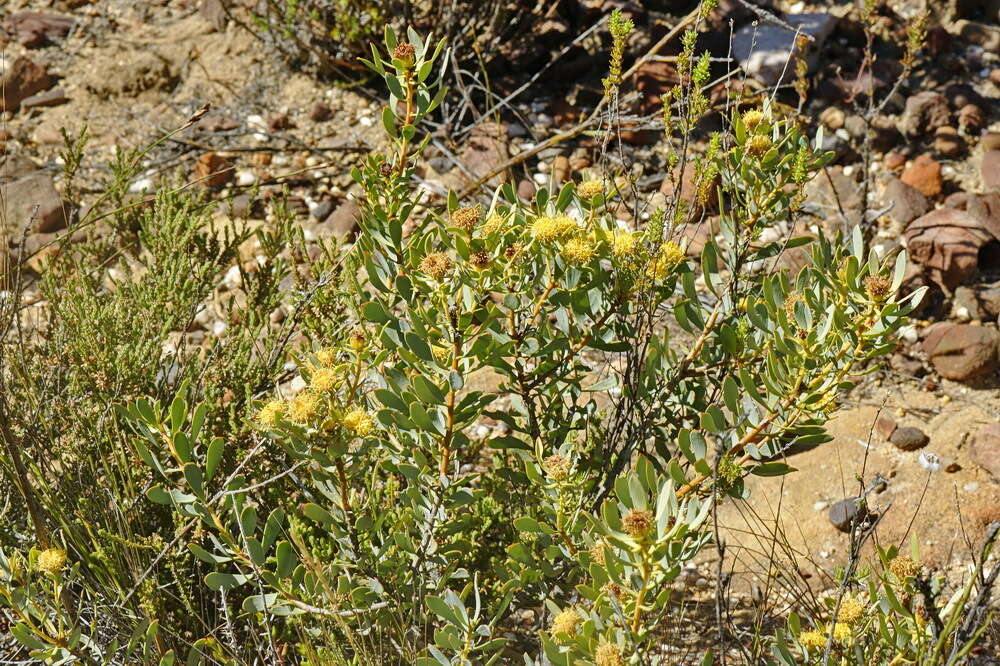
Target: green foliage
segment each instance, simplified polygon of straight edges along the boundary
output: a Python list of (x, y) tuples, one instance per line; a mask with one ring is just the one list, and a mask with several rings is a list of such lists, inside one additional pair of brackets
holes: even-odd
[[(51, 319), (4, 371), (5, 384), (36, 411), (12, 419), (4, 461), (26, 507), (37, 497), (47, 520), (21, 519), (0, 550), (0, 602), (19, 619), (13, 637), (43, 662), (129, 659), (143, 663), (263, 663), (333, 663), (621, 665), (667, 663), (658, 643), (663, 623), (677, 607), (669, 585), (712, 538), (708, 519), (718, 503), (748, 495), (744, 477), (792, 474), (784, 456), (791, 446), (826, 443), (825, 423), (852, 382), (888, 352), (920, 293), (897, 298), (906, 258), (882, 259), (855, 232), (848, 237), (789, 238), (806, 183), (826, 162), (792, 121), (768, 107), (731, 115), (696, 164), (698, 201), (679, 200), (624, 229), (614, 213), (621, 184), (595, 180), (542, 189), (528, 202), (506, 183), (486, 201), (463, 202), (453, 193), (442, 211), (427, 208), (414, 184), (415, 162), (428, 141), (421, 124), (442, 101), (446, 50), (410, 29), (404, 41), (389, 27), (366, 63), (390, 91), (382, 119), (392, 149), (370, 157), (352, 173), (361, 190), (361, 231), (351, 247), (324, 246), (317, 262), (304, 262), (304, 239), (285, 219), (271, 229), (217, 228), (206, 203), (179, 188), (165, 192), (141, 212), (123, 203), (129, 170), (140, 154), (123, 155), (110, 186), (109, 234), (63, 251), (44, 281)], [(706, 109), (698, 91), (708, 72), (685, 37), (686, 75), (665, 114), (686, 134)], [(240, 296), (221, 300), (226, 330), (192, 350), (177, 342), (202, 307), (224, 295), (218, 283), (239, 274)], [(708, 201), (720, 201), (721, 240), (708, 239), (698, 262), (689, 257), (678, 226)], [(543, 608), (543, 628), (510, 641), (517, 608)], [(797, 618), (773, 642), (778, 663), (803, 645)], [(776, 268), (785, 252), (811, 244), (808, 264), (794, 275)], [(68, 565), (49, 554), (44, 567), (20, 534), (32, 529), (42, 550), (66, 549)], [(275, 388), (287, 361), (306, 387), (297, 393)], [(892, 589), (871, 580), (870, 603), (890, 613)], [(32, 450), (31, 469), (20, 471), (11, 444), (18, 438)], [(919, 642), (919, 625), (903, 622), (893, 635)], [(30, 383), (53, 364), (63, 370), (43, 388)], [(269, 314), (280, 305), (293, 308), (285, 324), (272, 324)], [(73, 436), (71, 447), (42, 451), (64, 433)], [(252, 272), (240, 259), (249, 242), (257, 254)], [(29, 436), (29, 418), (45, 423), (48, 431)], [(632, 29), (615, 18), (616, 41)]]

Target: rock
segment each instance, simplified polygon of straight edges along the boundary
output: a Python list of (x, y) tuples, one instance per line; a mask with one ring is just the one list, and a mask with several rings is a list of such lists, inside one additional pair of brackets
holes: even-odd
[(167, 90), (175, 83), (176, 76), (169, 61), (153, 49), (130, 48), (121, 50), (118, 56), (119, 66), (108, 69), (101, 69), (90, 72), (83, 82), (84, 86), (98, 97), (107, 98), (118, 95), (132, 95), (151, 90)]
[(948, 125), (950, 121), (950, 110), (946, 97), (940, 93), (931, 91), (922, 91), (911, 96), (907, 99), (903, 114), (899, 124), (901, 131), (906, 135), (913, 137), (921, 136), (933, 132), (938, 128)]
[(957, 381), (966, 381), (994, 371), (1000, 362), (1000, 332), (993, 328), (979, 325), (938, 323), (929, 328), (923, 343), (923, 347), (936, 371), (943, 377)]
[(995, 477), (1000, 477), (1000, 423), (994, 423), (983, 427), (972, 437), (970, 448), (970, 456), (973, 462), (987, 471)]
[(838, 107), (830, 106), (823, 110), (819, 116), (819, 121), (825, 125), (829, 129), (834, 131), (843, 127), (845, 123), (846, 115), (844, 111)]
[(235, 175), (234, 167), (228, 160), (213, 152), (209, 152), (201, 155), (194, 166), (193, 173), (194, 178), (202, 185), (212, 188), (219, 188), (232, 180)]
[(662, 110), (662, 96), (679, 82), (677, 71), (675, 65), (665, 62), (650, 61), (642, 64), (637, 70), (635, 76), (635, 83), (636, 89), (640, 94), (640, 108), (643, 113), (650, 113), (658, 109)]
[(322, 223), (328, 233), (338, 238), (345, 239), (355, 233), (359, 228), (359, 224), (358, 220), (361, 212), (360, 208), (356, 201), (350, 198), (343, 201)]
[(891, 367), (897, 372), (904, 376), (917, 378), (922, 377), (927, 373), (923, 365), (919, 360), (911, 358), (903, 354), (897, 353), (891, 357), (890, 362)]
[(964, 139), (959, 135), (955, 129), (949, 126), (939, 128), (935, 133), (934, 148), (937, 153), (947, 158), (954, 158), (958, 157), (965, 152), (966, 146)]
[(335, 204), (333, 200), (327, 199), (316, 204), (310, 211), (312, 217), (320, 221), (327, 219), (332, 212)]
[(957, 34), (960, 38), (972, 44), (982, 47), (985, 51), (995, 53), (1000, 51), (1000, 28), (972, 21), (962, 19), (954, 22), (951, 30), (953, 34)]
[(861, 190), (853, 177), (845, 174), (843, 167), (835, 166), (826, 170), (830, 178), (822, 177), (812, 179), (806, 186), (807, 203), (804, 209), (822, 219), (827, 230), (851, 228), (861, 223), (863, 206), (861, 200)]
[(525, 201), (530, 201), (534, 198), (536, 190), (534, 185), (530, 180), (522, 179), (518, 184), (518, 196)]
[(927, 444), (929, 440), (928, 436), (924, 432), (918, 428), (910, 426), (903, 426), (895, 429), (890, 438), (891, 443), (899, 449), (906, 451), (911, 451), (921, 448)]
[(1000, 132), (988, 132), (982, 136), (979, 142), (979, 145), (984, 152), (995, 150), (1000, 150)]
[[(795, 34), (784, 27), (766, 23), (745, 25), (734, 34), (732, 41), (732, 54), (740, 63), (747, 74), (769, 87), (776, 85), (784, 78), (792, 78), (795, 74), (794, 58), (798, 56), (795, 41)], [(795, 28), (799, 28), (800, 33), (813, 37), (810, 50), (813, 54), (819, 51), (823, 43), (838, 21), (838, 17), (825, 13), (791, 14), (784, 16), (784, 21)]]
[[(506, 127), (502, 124), (483, 122), (475, 127), (470, 134), (465, 146), (458, 156), (459, 162), (464, 165), (465, 171), (456, 168), (447, 174), (442, 180), (445, 187), (460, 189), (471, 183), (468, 173), (470, 173), (477, 179), (485, 176), (505, 164), (509, 158)], [(500, 174), (487, 181), (490, 186), (497, 187), (503, 182), (504, 175)]]
[(47, 174), (37, 172), (0, 186), (0, 199), (3, 203), (8, 227), (19, 233), (30, 226), (32, 232), (48, 233), (63, 229), (66, 224), (66, 208), (51, 179)]
[(927, 155), (919, 155), (904, 171), (900, 178), (905, 183), (915, 188), (928, 197), (935, 197), (941, 193), (943, 185), (940, 166), (934, 159)]
[(906, 160), (906, 156), (901, 153), (893, 151), (886, 154), (883, 161), (883, 166), (890, 171), (895, 171), (905, 166)]
[(837, 502), (830, 506), (827, 516), (831, 524), (837, 529), (842, 532), (849, 533), (852, 529), (852, 525), (861, 522), (866, 516), (866, 511), (862, 508), (860, 498), (849, 498)]
[[(868, 130), (867, 125), (862, 117), (856, 114), (852, 114), (846, 118), (844, 128), (851, 137), (857, 140), (862, 140)], [(877, 137), (880, 129), (877, 125), (874, 129), (876, 133), (875, 141), (880, 141)]]
[(571, 174), (569, 162), (569, 158), (564, 155), (558, 155), (553, 162), (552, 171), (553, 179), (556, 184), (561, 185), (570, 180)]
[(945, 88), (944, 95), (949, 102), (951, 108), (957, 110), (967, 105), (972, 104), (981, 105), (985, 103), (985, 99), (971, 84), (955, 82), (950, 84)]
[(963, 286), (956, 287), (952, 302), (952, 317), (961, 322), (967, 322), (971, 320), (975, 320), (982, 321), (985, 317), (975, 290), (969, 287)]
[(267, 122), (267, 127), (269, 131), (273, 132), (290, 129), (296, 127), (290, 119), (287, 113), (278, 113), (270, 116)]
[(42, 66), (38, 65), (24, 55), (15, 59), (0, 82), (0, 111), (17, 111), (22, 101), (30, 96), (47, 89), (53, 84), (53, 79)]
[(985, 191), (1000, 191), (1000, 150), (990, 150), (983, 154), (980, 171)]
[(39, 170), (39, 166), (22, 153), (9, 153), (5, 155), (0, 154), (0, 184), (16, 180)]
[(972, 276), (977, 270), (979, 249), (993, 238), (980, 221), (966, 212), (948, 208), (942, 208), (928, 213), (909, 224), (905, 233), (909, 253), (912, 260), (920, 264), (932, 280), (949, 291)]
[(890, 177), (886, 184), (881, 200), (886, 204), (892, 203), (893, 205), (887, 215), (891, 221), (904, 227), (930, 210), (931, 204), (922, 192), (894, 177)]
[(228, 22), (228, 14), (222, 0), (201, 0), (199, 7), (199, 15), (217, 31), (224, 31)]
[(897, 424), (894, 418), (889, 414), (885, 412), (881, 412), (878, 417), (875, 424), (875, 429), (880, 435), (886, 439), (890, 439), (897, 428)]
[(33, 11), (23, 11), (11, 15), (4, 24), (8, 31), (14, 34), (16, 40), (27, 48), (36, 48), (48, 45), (54, 40), (64, 38), (76, 23), (73, 18)]
[(309, 118), (314, 122), (324, 122), (332, 118), (333, 112), (331, 108), (323, 103), (317, 102), (311, 109)]
[(49, 90), (34, 94), (22, 100), (21, 107), (25, 109), (36, 107), (47, 107), (60, 105), (70, 101), (62, 87), (56, 87)]
[(975, 104), (968, 104), (960, 108), (958, 113), (959, 127), (968, 132), (977, 132), (985, 127), (985, 117), (980, 107)]

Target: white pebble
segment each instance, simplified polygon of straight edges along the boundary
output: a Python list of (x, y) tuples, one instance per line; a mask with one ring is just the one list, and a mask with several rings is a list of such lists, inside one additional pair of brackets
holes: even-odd
[[(843, 168), (842, 172), (844, 176), (850, 176), (853, 174), (855, 167), (852, 165), (848, 165)], [(838, 131), (844, 131), (840, 130)], [(846, 130), (845, 133), (846, 135)]]
[(257, 182), (257, 177), (251, 170), (241, 170), (237, 172), (237, 185), (244, 187), (250, 186)]
[(235, 289), (241, 286), (242, 282), (242, 275), (239, 266), (233, 265), (226, 273), (223, 279), (223, 284), (230, 289)]
[(212, 327), (212, 333), (217, 336), (221, 335), (227, 328), (227, 324), (222, 321), (215, 321)]
[(918, 333), (915, 324), (910, 324), (900, 328), (899, 333), (902, 338), (907, 341), (912, 343), (917, 341), (918, 337)]
[(358, 121), (362, 126), (368, 127), (372, 127), (374, 124), (374, 119), (368, 116), (361, 116)]
[(253, 128), (265, 130), (267, 126), (265, 121), (262, 116), (256, 114), (252, 114), (247, 116), (246, 121), (247, 125)]
[(141, 178), (131, 184), (128, 190), (131, 193), (141, 193), (153, 190), (153, 182), (151, 178)]

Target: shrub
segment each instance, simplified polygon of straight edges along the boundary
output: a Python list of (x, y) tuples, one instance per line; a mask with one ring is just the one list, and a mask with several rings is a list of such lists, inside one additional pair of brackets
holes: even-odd
[[(243, 231), (220, 242), (187, 200), (165, 193), (143, 217), (116, 220), (115, 229), (144, 250), (128, 256), (145, 264), (106, 288), (77, 262), (52, 279), (53, 331), (18, 376), (37, 377), (52, 358), (66, 366), (64, 413), (44, 413), (52, 424), (76, 423), (83, 446), (62, 455), (60, 469), (95, 461), (108, 469), (81, 470), (78, 482), (115, 479), (112, 507), (88, 504), (97, 517), (59, 520), (59, 510), (86, 492), (65, 490), (61, 472), (14, 472), (25, 503), (40, 494), (56, 533), (36, 532), (42, 551), (0, 556), (0, 600), (14, 616), (13, 635), (38, 658), (52, 662), (105, 657), (171, 663), (177, 649), (195, 661), (241, 662), (476, 664), (586, 664), (667, 663), (657, 631), (675, 605), (669, 585), (713, 537), (708, 520), (718, 502), (746, 496), (745, 476), (791, 474), (783, 455), (792, 446), (825, 443), (824, 425), (853, 381), (889, 350), (920, 293), (897, 297), (906, 258), (884, 259), (865, 249), (861, 234), (813, 239), (809, 264), (793, 275), (776, 268), (783, 252), (812, 240), (789, 237), (807, 180), (831, 158), (815, 152), (792, 118), (780, 118), (770, 106), (732, 113), (695, 163), (697, 197), (624, 224), (618, 218), (629, 185), (602, 174), (521, 200), (510, 183), (498, 188), (488, 202), (462, 202), (452, 193), (444, 210), (429, 209), (413, 184), (413, 167), (426, 141), (419, 127), (440, 101), (444, 43), (426, 43), (412, 30), (404, 43), (388, 28), (383, 47), (366, 64), (385, 81), (391, 97), (381, 116), (393, 147), (352, 172), (361, 189), (361, 231), (351, 248), (333, 248), (299, 280), (309, 287), (293, 320), (306, 335), (292, 352), (305, 389), (290, 396), (274, 389), (290, 334), (264, 324), (294, 266), (281, 258), (281, 244), (303, 242), (285, 225), (276, 233)], [(203, 353), (182, 354), (164, 369), (157, 350), (197, 309), (252, 235), (266, 248), (262, 276), (243, 275), (250, 300), (233, 311), (234, 328)], [(678, 91), (667, 97), (668, 130), (688, 137), (706, 109), (707, 57), (695, 57), (693, 27), (684, 40)], [(680, 224), (717, 199), (722, 239), (709, 238), (697, 263), (688, 258)], [(788, 632), (774, 637), (775, 655), (813, 659), (820, 641), (791, 617)], [(839, 606), (898, 610), (873, 577), (867, 596)], [(541, 627), (512, 639), (518, 607), (541, 611)], [(178, 570), (203, 575), (204, 590), (181, 577), (160, 581), (163, 557)], [(97, 539), (87, 527), (92, 522), (112, 527), (117, 520), (129, 530)], [(102, 628), (101, 604), (122, 603), (115, 626)], [(117, 442), (127, 424), (129, 449), (111, 453), (85, 448)], [(129, 325), (138, 311), (156, 306), (163, 316)], [(632, 27), (617, 14), (611, 23), (622, 40)], [(168, 640), (155, 621), (162, 615), (175, 625)], [(613, 98), (618, 84), (614, 60), (606, 91)], [(118, 545), (113, 568), (104, 549), (109, 539)], [(96, 243), (94, 251), (107, 265), (111, 247)], [(872, 641), (896, 640), (871, 626)], [(175, 586), (175, 597), (156, 594), (161, 585)], [(680, 150), (673, 160), (682, 169), (690, 155)]]

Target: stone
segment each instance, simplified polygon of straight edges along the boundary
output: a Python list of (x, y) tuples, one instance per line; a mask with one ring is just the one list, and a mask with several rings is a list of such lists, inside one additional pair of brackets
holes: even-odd
[(947, 99), (941, 93), (932, 91), (923, 91), (910, 96), (907, 100), (899, 125), (902, 132), (907, 136), (916, 137), (928, 134), (950, 123), (950, 111)]
[(966, 149), (966, 145), (964, 139), (959, 135), (955, 129), (949, 126), (939, 128), (935, 133), (934, 146), (935, 152), (946, 158), (954, 158), (958, 157), (964, 153)]
[(287, 113), (279, 113), (269, 116), (267, 123), (267, 127), (269, 131), (273, 132), (290, 129), (295, 127), (294, 123), (292, 122)]
[(320, 221), (327, 219), (334, 208), (335, 204), (333, 200), (327, 199), (316, 204), (310, 211), (312, 217)]
[(984, 191), (1000, 191), (1000, 150), (990, 150), (983, 154), (980, 168)]
[(979, 106), (970, 103), (963, 106), (959, 109), (958, 114), (959, 127), (963, 129), (967, 132), (977, 132), (985, 127), (985, 118), (983, 112)]
[(985, 426), (978, 430), (972, 438), (970, 446), (970, 456), (973, 462), (987, 471), (993, 476), (1000, 478), (1000, 423), (994, 423)]
[(849, 498), (837, 502), (830, 506), (827, 515), (830, 522), (836, 529), (842, 532), (847, 533), (851, 532), (853, 525), (861, 522), (866, 516), (866, 512), (862, 507), (860, 498)]
[(70, 101), (62, 87), (56, 87), (49, 90), (34, 94), (22, 100), (21, 107), (25, 109), (40, 107), (48, 107), (60, 105)]
[(902, 426), (895, 429), (890, 438), (890, 442), (900, 450), (909, 451), (915, 450), (924, 447), (929, 441), (928, 437), (921, 429), (911, 426)]
[(333, 112), (331, 108), (323, 103), (317, 102), (312, 106), (309, 118), (314, 122), (324, 122), (329, 120), (333, 117)]
[(37, 48), (51, 44), (54, 40), (64, 38), (75, 24), (75, 20), (68, 17), (34, 11), (22, 11), (11, 15), (4, 24), (8, 31), (12, 33), (17, 41), (27, 48)]
[(919, 155), (904, 171), (900, 178), (905, 183), (915, 188), (928, 197), (935, 197), (941, 193), (943, 185), (940, 164), (928, 155)]
[(957, 35), (962, 39), (972, 44), (982, 47), (985, 51), (995, 53), (1000, 51), (1000, 28), (982, 23), (962, 19), (954, 22), (951, 29), (952, 33)]
[(217, 31), (224, 31), (228, 21), (228, 14), (222, 0), (201, 0), (199, 7), (199, 15)]
[(202, 185), (211, 188), (219, 188), (231, 181), (235, 175), (234, 166), (226, 159), (214, 152), (209, 152), (201, 155), (194, 166), (193, 173), (194, 178)]
[(19, 233), (28, 228), (33, 232), (50, 233), (66, 227), (66, 208), (50, 177), (43, 173), (37, 172), (0, 186), (0, 214), (4, 215), (7, 228)]
[(526, 201), (530, 201), (534, 198), (536, 191), (534, 184), (529, 180), (523, 179), (518, 183), (518, 187), (517, 189), (519, 198), (520, 198)]
[(895, 353), (890, 360), (890, 365), (895, 372), (907, 377), (920, 378), (926, 374), (926, 370), (920, 361), (900, 353)]
[(898, 152), (893, 151), (886, 154), (883, 161), (883, 166), (890, 171), (895, 171), (904, 167), (906, 162), (906, 156)]
[(931, 205), (927, 198), (922, 192), (894, 177), (890, 177), (886, 184), (882, 197), (882, 201), (886, 205), (891, 203), (892, 207), (887, 214), (888, 218), (895, 223), (904, 227), (914, 220), (930, 211)]
[(979, 325), (938, 323), (930, 326), (922, 345), (934, 368), (942, 377), (958, 381), (966, 381), (995, 371), (1000, 363), (1000, 333), (994, 328)]
[(806, 186), (807, 202), (804, 209), (822, 219), (827, 230), (846, 229), (861, 224), (863, 210), (860, 187), (853, 177), (844, 173), (843, 167), (835, 166), (827, 169), (828, 177), (813, 178)]
[(827, 128), (834, 131), (843, 127), (845, 123), (846, 115), (844, 111), (838, 107), (830, 106), (823, 110), (819, 116), (819, 121), (823, 123)]
[(0, 111), (17, 111), (22, 101), (27, 98), (52, 86), (54, 81), (44, 68), (25, 56), (20, 56), (9, 67), (0, 83)]
[(359, 217), (361, 212), (360, 207), (357, 202), (349, 198), (343, 201), (322, 223), (328, 233), (340, 239), (345, 239), (354, 234), (359, 228)]
[(122, 48), (118, 56), (119, 66), (109, 69), (100, 69), (89, 73), (82, 83), (88, 90), (103, 99), (119, 95), (132, 95), (151, 90), (167, 90), (172, 87), (177, 77), (169, 61), (153, 49), (129, 48)]
[(16, 180), (39, 170), (39, 166), (28, 157), (22, 153), (9, 153), (5, 155), (0, 153), (0, 184)]
[[(509, 158), (506, 127), (502, 124), (483, 122), (476, 126), (470, 133), (468, 140), (458, 156), (459, 161), (466, 169), (454, 169), (442, 179), (445, 186), (457, 189), (463, 188), (470, 183), (469, 174), (478, 179), (483, 177), (506, 164)], [(504, 175), (500, 173), (486, 182), (491, 186), (496, 188), (503, 183)]]
[(649, 61), (640, 65), (635, 74), (635, 83), (636, 89), (640, 94), (640, 107), (643, 113), (650, 113), (658, 109), (662, 110), (662, 96), (675, 86), (679, 81), (676, 66), (670, 63), (655, 61)]
[[(740, 63), (746, 73), (769, 87), (795, 76), (795, 60), (798, 56), (795, 33), (782, 26), (765, 23), (745, 25), (735, 32), (732, 41), (732, 54)], [(807, 57), (811, 61), (835, 26), (838, 20), (836, 16), (827, 13), (787, 14), (782, 20), (813, 39)]]
[(553, 162), (552, 171), (553, 179), (556, 184), (561, 185), (570, 180), (571, 176), (570, 166), (568, 157), (564, 155), (558, 155)]
[(959, 321), (964, 322), (972, 320), (982, 321), (985, 317), (982, 307), (980, 305), (979, 298), (975, 289), (965, 286), (960, 286), (956, 288), (952, 301), (952, 317)]
[(984, 152), (995, 150), (1000, 150), (1000, 132), (988, 132), (980, 138), (979, 145)]
[[(863, 118), (855, 113), (846, 118), (844, 128), (853, 139), (859, 140), (863, 140), (868, 130), (867, 125)], [(877, 137), (882, 128), (875, 126), (873, 128)], [(876, 137), (875, 141), (879, 141)]]
[(921, 265), (932, 281), (949, 291), (970, 278), (978, 269), (978, 250), (994, 237), (985, 229), (981, 222), (967, 212), (948, 208), (942, 208), (930, 212), (909, 224), (905, 233), (910, 259)]
[(875, 429), (880, 435), (886, 439), (890, 439), (897, 428), (897, 424), (894, 418), (889, 414), (885, 412), (881, 412), (878, 417), (875, 424)]

